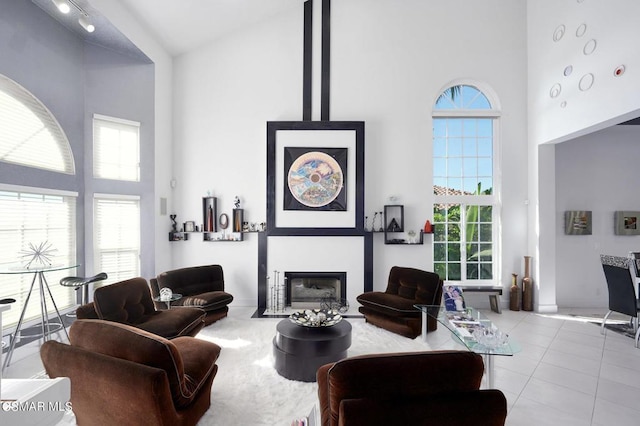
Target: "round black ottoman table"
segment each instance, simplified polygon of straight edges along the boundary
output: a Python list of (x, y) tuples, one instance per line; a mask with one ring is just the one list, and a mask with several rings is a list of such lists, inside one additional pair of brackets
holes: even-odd
[(275, 360), (275, 369), (282, 376), (289, 379), (307, 382), (316, 382), (316, 370), (321, 366), (347, 357), (347, 351), (351, 344), (351, 333), (352, 327), (350, 323), (344, 319), (334, 326), (326, 327), (308, 327), (296, 325), (287, 318), (278, 323), (276, 335), (273, 340), (273, 352)]

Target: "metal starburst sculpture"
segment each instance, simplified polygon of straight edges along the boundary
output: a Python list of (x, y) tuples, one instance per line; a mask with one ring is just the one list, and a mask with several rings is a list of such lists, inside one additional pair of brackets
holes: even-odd
[(20, 256), (25, 260), (29, 261), (25, 264), (25, 268), (29, 269), (34, 262), (40, 266), (51, 265), (51, 259), (53, 255), (53, 252), (57, 251), (50, 242), (46, 241), (37, 244), (29, 243), (29, 248), (21, 251), (22, 255)]

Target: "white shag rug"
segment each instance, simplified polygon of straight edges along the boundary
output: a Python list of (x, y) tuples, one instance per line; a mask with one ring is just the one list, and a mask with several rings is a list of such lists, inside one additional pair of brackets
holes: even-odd
[[(317, 384), (290, 380), (278, 375), (273, 366), (272, 340), (276, 332), (276, 325), (282, 319), (248, 318), (231, 317), (223, 319), (203, 329), (196, 337), (205, 340), (211, 341), (222, 347), (221, 354), (217, 362), (219, 369), (213, 382), (210, 407), (198, 424), (204, 426), (226, 426), (234, 424), (243, 424), (271, 426), (289, 426), (293, 420), (308, 415), (317, 402)], [(429, 346), (419, 337), (413, 340), (400, 336), (366, 323), (360, 318), (345, 319), (352, 324), (352, 344), (348, 351), (348, 357), (364, 354), (419, 351), (430, 350)]]

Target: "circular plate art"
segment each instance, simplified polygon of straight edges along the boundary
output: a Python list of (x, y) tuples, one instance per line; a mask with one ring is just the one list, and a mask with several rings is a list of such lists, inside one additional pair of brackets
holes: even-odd
[(304, 311), (298, 311), (291, 314), (289, 318), (296, 325), (308, 327), (329, 327), (338, 323), (342, 320), (342, 316), (335, 310), (316, 309), (308, 309)]
[(292, 164), (289, 170), (287, 180), (289, 189), (294, 198), (302, 204), (308, 207), (322, 207), (328, 205), (337, 198), (343, 188), (343, 172), (339, 164), (334, 158), (327, 154), (322, 152), (312, 151), (299, 156)]

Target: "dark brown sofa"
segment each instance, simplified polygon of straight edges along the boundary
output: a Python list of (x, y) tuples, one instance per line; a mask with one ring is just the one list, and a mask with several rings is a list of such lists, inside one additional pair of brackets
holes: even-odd
[(170, 341), (140, 329), (123, 324), (99, 320), (75, 320), (69, 331), (71, 345), (49, 340), (41, 346), (41, 358), (49, 377), (69, 377), (71, 381), (71, 403), (78, 425), (195, 425), (209, 407), (212, 383), (218, 368), (216, 364), (221, 348), (213, 343), (190, 337), (179, 337)]
[(158, 296), (161, 288), (170, 288), (173, 293), (180, 293), (183, 297), (177, 301), (171, 302), (171, 306), (185, 306), (202, 308), (206, 313), (205, 326), (227, 316), (228, 306), (233, 300), (233, 296), (225, 291), (223, 270), (221, 265), (206, 265), (202, 266), (188, 267), (164, 272), (149, 281), (154, 298)]
[(368, 355), (349, 358), (320, 367), (317, 372), (318, 394), (322, 426), (428, 425), (433, 426), (465, 426), (477, 424), (485, 426), (501, 426), (505, 423), (507, 412), (506, 397), (498, 390), (479, 390), (484, 370), (483, 358), (476, 353), (464, 351), (435, 351)]
[[(442, 281), (437, 274), (413, 268), (395, 266), (390, 269), (387, 287), (384, 292), (377, 291), (367, 292), (357, 296), (356, 300), (362, 305), (358, 310), (364, 315), (367, 322), (409, 338), (414, 338), (421, 334), (421, 312), (414, 307), (415, 304), (434, 305), (440, 305), (442, 294)], [(436, 318), (428, 317), (427, 324), (427, 331), (433, 331), (438, 327)]]
[(76, 311), (77, 319), (99, 319), (132, 325), (139, 328), (169, 339), (181, 336), (194, 336), (201, 330), (204, 325), (205, 312), (201, 309), (193, 307), (164, 310), (156, 310), (148, 284), (144, 278), (139, 277), (97, 288), (94, 292), (94, 302), (79, 307)]

